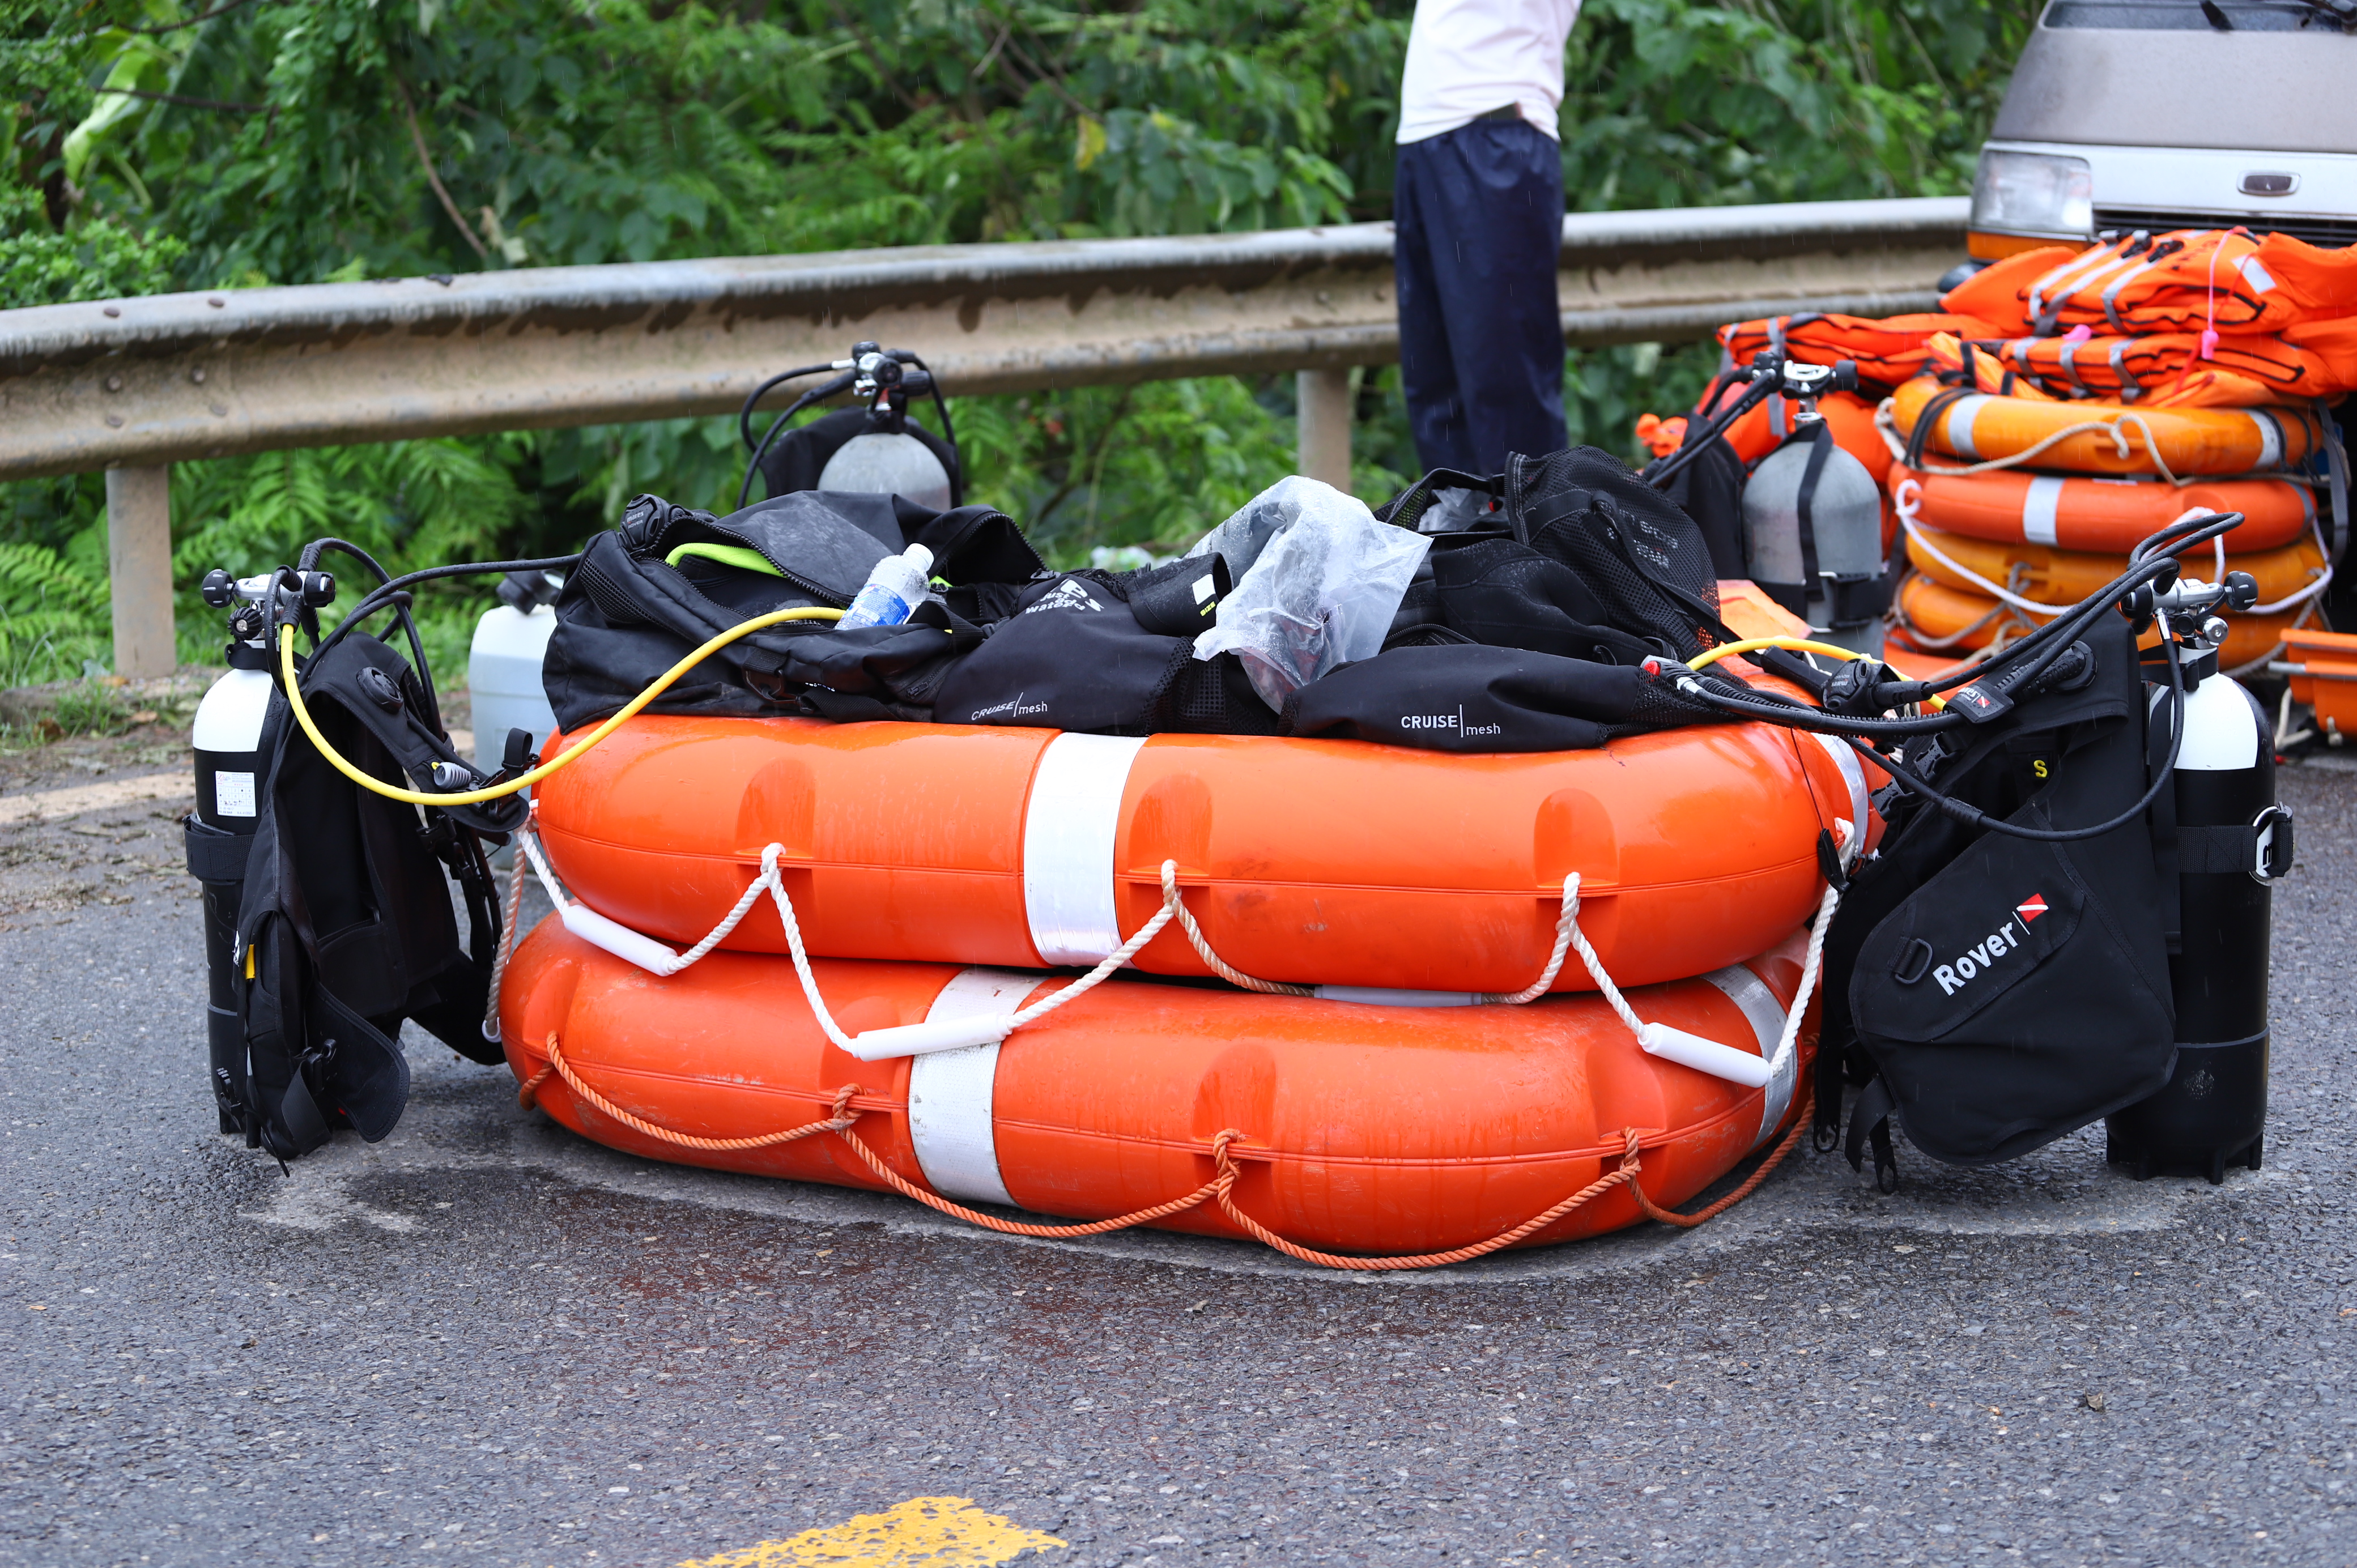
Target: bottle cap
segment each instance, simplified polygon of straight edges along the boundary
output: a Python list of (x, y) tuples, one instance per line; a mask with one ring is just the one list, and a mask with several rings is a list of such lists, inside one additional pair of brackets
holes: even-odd
[(904, 553), (904, 558), (922, 575), (929, 574), (934, 560), (933, 554), (929, 548), (921, 544), (910, 544)]

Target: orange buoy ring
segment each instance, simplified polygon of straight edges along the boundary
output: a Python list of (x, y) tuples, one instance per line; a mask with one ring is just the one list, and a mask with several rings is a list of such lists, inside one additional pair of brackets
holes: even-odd
[(2230, 549), (2244, 553), (2289, 544), (2313, 529), (2316, 508), (2307, 487), (2282, 479), (2212, 479), (2179, 487), (2154, 479), (2076, 477), (2010, 469), (1963, 475), (1920, 471), (1895, 461), (1889, 469), (1889, 494), (1903, 510), (1902, 486), (1912, 481), (1919, 521), (1943, 532), (1990, 542), (2124, 554), (2192, 508), (2243, 512), (2245, 521), (2227, 537)]
[[(1589, 752), (1452, 755), (1359, 742), (1162, 734), (1143, 740), (1010, 727), (643, 715), (538, 788), (541, 840), (565, 885), (597, 913), (668, 942), (698, 941), (742, 897), (774, 843), (810, 952), (828, 957), (1049, 967), (1099, 962), (1163, 907), (1162, 865), (1169, 860), (1209, 941), (1238, 969), (1275, 981), (1466, 993), (1512, 993), (1534, 982), (1554, 945), (1564, 881), (1577, 875), (1587, 930), (1613, 977), (1632, 985), (1706, 972), (1759, 951), (1809, 918), (1820, 893), (1817, 839), (1845, 818), (1871, 833), (1861, 764), (1839, 743), (1761, 725), (1704, 725), (1625, 737)], [(1178, 930), (1165, 930), (1135, 956), (1142, 972), (1198, 977), (1212, 972)], [(735, 950), (786, 951), (781, 918), (761, 903), (722, 942)], [(1594, 986), (1577, 961), (1555, 978), (1559, 991)]]
[[(2306, 460), (2318, 443), (2314, 413), (2291, 407), (2160, 409), (2091, 401), (2067, 402), (2021, 398), (1956, 389), (1955, 397), (1942, 400), (1927, 441), (1930, 448), (1973, 464), (2018, 458), (2040, 467), (2084, 474), (2241, 475), (2283, 468)], [(1892, 396), (1892, 414), (1899, 435), (1911, 441), (1919, 421), (1948, 388), (1928, 375), (1903, 383)]]
[[(1910, 564), (1932, 580), (1967, 593), (1986, 594), (1984, 583), (2002, 585), (2014, 593), (2059, 611), (2099, 592), (2126, 570), (2126, 556), (2055, 550), (2038, 544), (1997, 543), (1919, 526), (1910, 535)], [(2324, 552), (2313, 535), (2276, 549), (2226, 556), (2228, 570), (2249, 572), (2256, 580), (2262, 607), (2290, 599), (2317, 582), (2324, 572)], [(2188, 573), (2206, 580), (2217, 577), (2212, 551), (2204, 546), (2180, 557)]]
[[(999, 1043), (883, 1060), (857, 1060), (829, 1043), (786, 960), (722, 951), (662, 982), (571, 935), (552, 917), (519, 944), (506, 971), (500, 1013), (511, 1066), (540, 1107), (580, 1134), (628, 1153), (713, 1168), (875, 1190), (891, 1186), (952, 1208), (961, 1199), (1098, 1221), (1118, 1216), (1204, 1235), (1278, 1237), (1287, 1251), (1426, 1253), (1482, 1249), (1601, 1182), (1598, 1191), (1513, 1244), (1548, 1244), (1617, 1229), (1698, 1193), (1750, 1153), (1797, 1129), (1814, 1028), (1803, 1027), (1764, 1087), (1748, 1088), (1646, 1053), (1602, 997), (1546, 997), (1524, 1006), (1377, 1006), (1117, 977)], [(1626, 993), (1637, 1015), (1772, 1061), (1802, 978), (1806, 932), (1790, 932), (1740, 965)], [(892, 1027), (1008, 1009), (1070, 977), (944, 964), (815, 960), (813, 978), (834, 1015)], [(1633, 1142), (1641, 1159), (1642, 1197), (1618, 1180)], [(1224, 1164), (1236, 1173), (1222, 1202), (1207, 1201)]]
[[(2002, 639), (2008, 643), (2055, 617), (2019, 609), (1982, 593), (1950, 586), (1915, 570), (1903, 578), (1894, 600), (1893, 624), (1889, 634), (1901, 646), (1918, 652), (1957, 657), (1986, 648)], [(2233, 671), (2268, 658), (2282, 646), (2285, 635), (2314, 615), (2313, 600), (2295, 609), (2266, 616), (2240, 615), (2230, 618), (2230, 633), (2221, 650), (2221, 667)], [(2158, 646), (2158, 631), (2146, 634), (2142, 646)]]

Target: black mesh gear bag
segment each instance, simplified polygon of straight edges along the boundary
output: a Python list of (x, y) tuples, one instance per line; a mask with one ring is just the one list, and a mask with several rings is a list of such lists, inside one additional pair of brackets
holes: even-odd
[(1703, 631), (1717, 628), (1717, 576), (1708, 545), (1694, 521), (1616, 457), (1594, 447), (1581, 447), (1537, 457), (1510, 454), (1504, 480), (1505, 515), (1515, 540), (1576, 570), (1605, 609), (1607, 623), (1684, 660), (1703, 651)]

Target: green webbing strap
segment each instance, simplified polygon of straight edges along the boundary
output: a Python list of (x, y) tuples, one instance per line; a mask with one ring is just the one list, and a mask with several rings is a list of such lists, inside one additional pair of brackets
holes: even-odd
[(706, 542), (691, 542), (678, 547), (666, 555), (665, 564), (676, 568), (683, 557), (694, 556), (710, 560), (723, 565), (756, 572), (775, 577), (782, 577), (783, 574), (758, 552), (748, 547)]

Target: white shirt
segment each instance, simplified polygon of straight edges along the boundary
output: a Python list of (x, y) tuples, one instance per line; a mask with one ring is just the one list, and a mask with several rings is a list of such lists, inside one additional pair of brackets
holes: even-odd
[(1491, 112), (1511, 104), (1548, 136), (1559, 138), (1558, 118), (1564, 91), (1564, 48), (1581, 0), (1418, 0), (1411, 28), (1401, 90), (1399, 144), (1416, 142), (1455, 130)]

